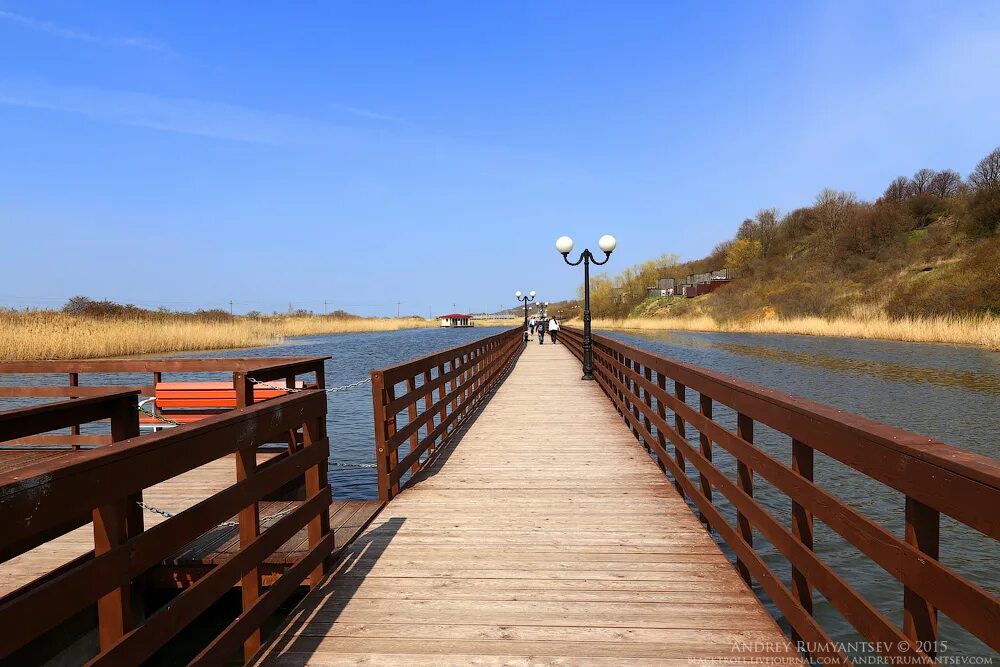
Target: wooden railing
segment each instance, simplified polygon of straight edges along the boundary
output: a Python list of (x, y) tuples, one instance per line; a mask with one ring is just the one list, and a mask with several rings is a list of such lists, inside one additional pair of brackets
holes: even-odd
[[(502, 380), (523, 349), (523, 329), (518, 327), (499, 334), (412, 360), (399, 365), (371, 372), (379, 493), (381, 500), (387, 501), (399, 493), (401, 479), (408, 471), (415, 474), (435, 450), (444, 446), (478, 404), (488, 397), (493, 388)], [(405, 455), (400, 459), (400, 449), (405, 449)]]
[[(813, 616), (813, 590), (818, 590), (870, 645), (890, 659), (904, 659), (909, 664), (932, 664), (938, 641), (938, 610), (995, 650), (1000, 650), (1000, 598), (938, 561), (942, 512), (993, 540), (1000, 540), (1000, 462), (897, 428), (684, 363), (673, 361), (603, 336), (593, 336), (594, 376), (638, 439), (649, 448), (681, 494), (696, 506), (702, 519), (734, 551), (737, 569), (748, 584), (755, 578), (791, 626), (793, 637), (814, 656), (833, 663), (851, 662)], [(822, 522), (903, 585), (902, 628), (880, 611), (814, 550), (813, 520)], [(836, 460), (904, 495), (899, 508), (905, 515), (905, 536), (899, 537), (825, 490), (814, 478), (816, 452)], [(791, 499), (790, 528), (753, 497), (755, 475)], [(789, 437), (790, 460), (785, 464), (754, 446), (754, 423), (763, 424)], [(754, 547), (755, 529), (790, 562), (790, 590)], [(713, 447), (720, 447), (736, 459), (735, 482), (713, 462)], [(582, 359), (582, 331), (565, 327), (559, 337), (573, 354)], [(713, 419), (713, 408), (722, 405), (737, 413), (735, 433)], [(730, 523), (712, 500), (717, 490), (736, 508), (735, 525)]]
[[(190, 426), (127, 439), (137, 434), (136, 392), (90, 397), (0, 414), (0, 440), (111, 417), (115, 444), (64, 457), (65, 464), (25, 468), (0, 475), (0, 560), (6, 560), (93, 518), (94, 550), (0, 599), (0, 660), (96, 602), (98, 612), (100, 651), (88, 665), (140, 664), (237, 584), (242, 588), (243, 613), (222, 630), (193, 661), (199, 664), (222, 664), (241, 650), (248, 660), (260, 647), (262, 624), (306, 577), (314, 586), (323, 574), (334, 545), (329, 525), (330, 488), (327, 479), (328, 441), (325, 434), (326, 394), (309, 389), (206, 418)], [(146, 572), (232, 516), (239, 515), (239, 550), (149, 617), (142, 618), (135, 594)], [(213, 461), (234, 454), (236, 483), (145, 531), (138, 504), (144, 489)], [(306, 500), (261, 532), (258, 500), (304, 474)], [(265, 559), (307, 525), (308, 551), (264, 592), (259, 570)], [(283, 438), (294, 432), (301, 445), (275, 462), (257, 466), (257, 448), (263, 443)], [(285, 377), (277, 372), (257, 379)]]
[[(108, 443), (119, 442), (136, 437), (139, 433), (137, 403), (138, 391), (121, 391), (72, 400), (9, 411), (0, 412), (0, 441), (27, 438), (46, 431), (106, 420), (110, 420), (110, 434), (106, 437)], [(19, 519), (7, 505), (6, 489), (0, 487), (0, 543), (0, 562), (4, 562), (57, 536), (91, 522), (90, 509), (71, 504), (67, 505), (59, 521), (43, 529), (34, 530), (18, 539), (6, 528)], [(17, 472), (20, 478), (41, 474), (43, 469), (28, 468)], [(136, 504), (130, 515), (141, 523), (141, 511)], [(132, 500), (137, 502), (142, 500), (140, 491)]]
[[(247, 378), (294, 388), (297, 376), (307, 376), (303, 382), (306, 388), (325, 388), (324, 362), (328, 357), (253, 357), (247, 358), (198, 358), (11, 361), (0, 362), (0, 379), (11, 376), (25, 376), (37, 378), (37, 382), (25, 384), (0, 383), (0, 398), (69, 398), (99, 396), (109, 392), (132, 391), (144, 396), (154, 397), (157, 384), (162, 383), (167, 374), (199, 375), (230, 376), (237, 394), (236, 408), (252, 404), (252, 382)], [(103, 445), (112, 442), (110, 435), (102, 433), (80, 434), (80, 424), (66, 424), (70, 432), (57, 434), (42, 433), (1, 443), (5, 446), (27, 444), (31, 445), (64, 446), (75, 450), (84, 446)], [(155, 402), (148, 407), (155, 414), (169, 419), (173, 411), (163, 409)], [(132, 380), (131, 384), (106, 384), (111, 379)], [(64, 384), (51, 383), (60, 376), (66, 379)], [(87, 384), (88, 376), (93, 376), (95, 382), (104, 384)], [(149, 376), (151, 383), (142, 383), (142, 375)]]

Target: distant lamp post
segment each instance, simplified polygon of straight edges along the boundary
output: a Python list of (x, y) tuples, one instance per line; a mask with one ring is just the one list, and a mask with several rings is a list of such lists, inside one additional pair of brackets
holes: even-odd
[(571, 266), (575, 266), (583, 262), (584, 266), (584, 312), (583, 317), (584, 325), (583, 348), (583, 380), (593, 380), (593, 366), (589, 276), (589, 266), (591, 262), (599, 266), (608, 262), (613, 251), (616, 247), (616, 239), (610, 235), (604, 235), (599, 240), (598, 245), (605, 254), (604, 261), (598, 261), (588, 249), (584, 250), (577, 261), (571, 263), (568, 257), (574, 246), (573, 240), (567, 236), (560, 237), (556, 242), (556, 248), (563, 257), (565, 262)]
[(536, 293), (535, 291), (530, 291), (528, 295), (522, 295), (522, 291), (516, 291), (515, 295), (518, 300), (523, 303), (524, 311), (524, 341), (527, 342), (528, 338), (528, 303), (534, 300)]

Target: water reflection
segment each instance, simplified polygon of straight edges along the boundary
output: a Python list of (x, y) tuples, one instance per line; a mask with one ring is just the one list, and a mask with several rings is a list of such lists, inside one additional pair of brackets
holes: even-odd
[(920, 366), (912, 366), (894, 362), (851, 358), (834, 357), (814, 352), (799, 352), (783, 349), (732, 343), (709, 344), (735, 354), (751, 355), (774, 361), (782, 361), (846, 372), (881, 377), (896, 381), (934, 384), (945, 387), (954, 387), (987, 394), (1000, 395), (1000, 376), (985, 372), (970, 372)]

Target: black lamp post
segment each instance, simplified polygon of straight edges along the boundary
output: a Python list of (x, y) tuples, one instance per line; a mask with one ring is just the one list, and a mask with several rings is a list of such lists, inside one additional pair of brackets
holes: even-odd
[(523, 303), (524, 309), (524, 341), (527, 342), (528, 338), (528, 303), (534, 300), (536, 293), (535, 291), (530, 291), (528, 295), (522, 295), (522, 292), (516, 290), (515, 295), (518, 300)]
[(572, 239), (567, 236), (560, 237), (556, 242), (556, 247), (568, 265), (575, 266), (583, 262), (584, 266), (584, 312), (583, 316), (584, 324), (583, 349), (583, 380), (593, 380), (593, 367), (589, 279), (589, 266), (592, 261), (596, 265), (602, 265), (609, 261), (611, 253), (616, 247), (616, 239), (610, 235), (604, 235), (599, 240), (599, 247), (605, 254), (604, 261), (598, 261), (589, 250), (585, 249), (578, 260), (574, 262), (569, 261), (568, 256), (574, 245)]

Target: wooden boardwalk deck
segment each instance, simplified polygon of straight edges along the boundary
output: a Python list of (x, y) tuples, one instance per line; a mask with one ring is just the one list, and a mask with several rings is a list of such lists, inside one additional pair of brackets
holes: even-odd
[[(0, 564), (0, 598), (39, 577), (93, 550), (93, 526), (87, 524), (6, 562)], [(152, 571), (149, 583), (162, 588), (186, 586), (210, 568), (231, 558), (239, 546), (238, 526), (226, 525), (213, 529)], [(154, 486), (145, 493), (144, 500), (147, 504), (175, 514), (220, 491), (235, 481), (235, 462), (233, 456), (227, 456)], [(331, 527), (335, 532), (335, 550), (346, 545), (377, 511), (381, 504), (377, 501), (349, 500), (334, 501), (330, 508)], [(303, 528), (274, 554), (268, 557), (262, 572), (266, 582), (270, 576), (278, 574), (306, 553), (307, 531)], [(0, 456), (0, 471), (14, 470), (28, 466), (70, 459), (74, 454), (70, 452), (33, 452), (1, 451)], [(277, 515), (300, 503), (294, 501), (270, 501), (259, 504), (263, 529), (273, 521), (263, 519)], [(142, 517), (147, 528), (162, 522), (165, 517), (146, 510)], [(262, 454), (259, 460), (264, 460), (270, 454)]]
[(266, 665), (322, 665), (667, 664), (686, 665), (702, 657), (720, 665), (749, 658), (733, 645), (756, 645), (755, 662), (767, 655), (786, 661), (798, 658), (776, 625), (656, 466), (634, 439), (596, 383), (581, 382), (579, 363), (561, 346), (531, 343), (500, 390), (467, 426), (461, 438), (420, 475), (419, 481), (392, 501), (344, 554), (334, 575), (306, 597), (259, 662)]

